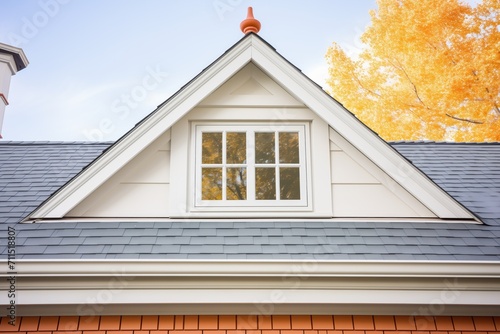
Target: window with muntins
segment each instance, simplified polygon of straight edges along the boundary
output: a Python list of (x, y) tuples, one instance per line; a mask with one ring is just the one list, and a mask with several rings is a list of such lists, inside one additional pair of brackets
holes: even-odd
[(195, 206), (200, 207), (246, 207), (250, 206), (261, 207), (274, 207), (307, 206), (307, 193), (306, 124), (273, 125), (273, 126), (256, 124), (248, 125), (235, 124), (221, 125), (203, 125), (195, 125), (196, 174), (195, 179)]

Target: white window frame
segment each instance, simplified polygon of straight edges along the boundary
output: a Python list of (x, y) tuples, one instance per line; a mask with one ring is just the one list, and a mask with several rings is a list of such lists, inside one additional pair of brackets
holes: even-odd
[[(310, 149), (310, 131), (308, 122), (272, 123), (274, 124), (255, 122), (250, 123), (238, 122), (220, 122), (216, 123), (208, 122), (192, 122), (192, 143), (191, 148), (194, 153), (194, 185), (192, 201), (193, 205), (191, 209), (195, 211), (232, 211), (247, 210), (253, 208), (263, 211), (302, 211), (311, 209), (311, 202)], [(202, 132), (243, 132), (247, 133), (246, 149), (247, 153), (247, 200), (201, 200), (202, 158)], [(272, 200), (255, 200), (255, 167), (262, 166), (255, 163), (254, 132), (297, 132), (299, 136), (299, 158), (300, 200), (280, 200), (279, 195), (279, 174), (276, 174), (276, 186), (278, 199)], [(285, 167), (289, 164), (280, 163), (277, 155), (274, 168)], [(275, 139), (275, 151), (278, 155), (279, 141)], [(223, 160), (223, 168), (228, 167)], [(224, 144), (223, 155), (225, 155), (225, 140)], [(298, 164), (290, 164), (295, 166)]]

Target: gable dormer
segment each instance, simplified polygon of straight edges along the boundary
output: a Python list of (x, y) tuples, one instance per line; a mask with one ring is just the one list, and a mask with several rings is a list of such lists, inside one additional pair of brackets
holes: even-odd
[(470, 213), (305, 76), (255, 33), (249, 33), (183, 88), (175, 94), (31, 214), (30, 219), (113, 218), (347, 218), (475, 219)]

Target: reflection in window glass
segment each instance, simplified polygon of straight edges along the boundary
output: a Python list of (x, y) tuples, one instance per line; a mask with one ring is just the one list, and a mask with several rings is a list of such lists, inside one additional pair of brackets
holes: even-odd
[(202, 200), (222, 200), (222, 168), (202, 168)]
[(257, 200), (276, 200), (276, 183), (275, 168), (255, 168), (255, 184), (256, 194), (255, 196)]
[(280, 200), (296, 200), (300, 199), (300, 179), (299, 168), (293, 167), (281, 167), (280, 170)]
[(260, 164), (269, 164), (275, 162), (275, 133), (269, 133), (255, 132), (255, 163)]
[(226, 196), (227, 200), (247, 200), (246, 177), (246, 168), (241, 168), (227, 168), (226, 173)]
[(231, 164), (242, 164), (246, 162), (246, 133), (227, 132), (226, 137), (226, 163)]
[(275, 206), (284, 207), (302, 206), (307, 203), (307, 196), (305, 146), (305, 127), (301, 125), (284, 125), (278, 128), (264, 124), (233, 125), (228, 123), (223, 125), (200, 125), (197, 129), (195, 138), (197, 153), (195, 161), (196, 165), (195, 185), (198, 190), (196, 194), (196, 205), (219, 207), (271, 207)]
[(279, 132), (279, 159), (280, 163), (299, 163), (299, 139), (298, 132)]
[(222, 163), (222, 132), (204, 132), (202, 135), (202, 164), (218, 164)]

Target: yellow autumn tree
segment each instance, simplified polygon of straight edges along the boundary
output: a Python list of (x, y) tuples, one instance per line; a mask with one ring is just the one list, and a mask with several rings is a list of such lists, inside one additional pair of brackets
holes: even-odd
[(484, 0), (475, 6), (456, 0), (377, 0), (378, 9), (371, 12), (372, 22), (360, 38), (364, 46), (359, 54), (349, 57), (335, 42), (328, 50), (326, 56), (329, 66), (329, 93), (386, 140), (409, 140), (500, 141), (500, 0)]

